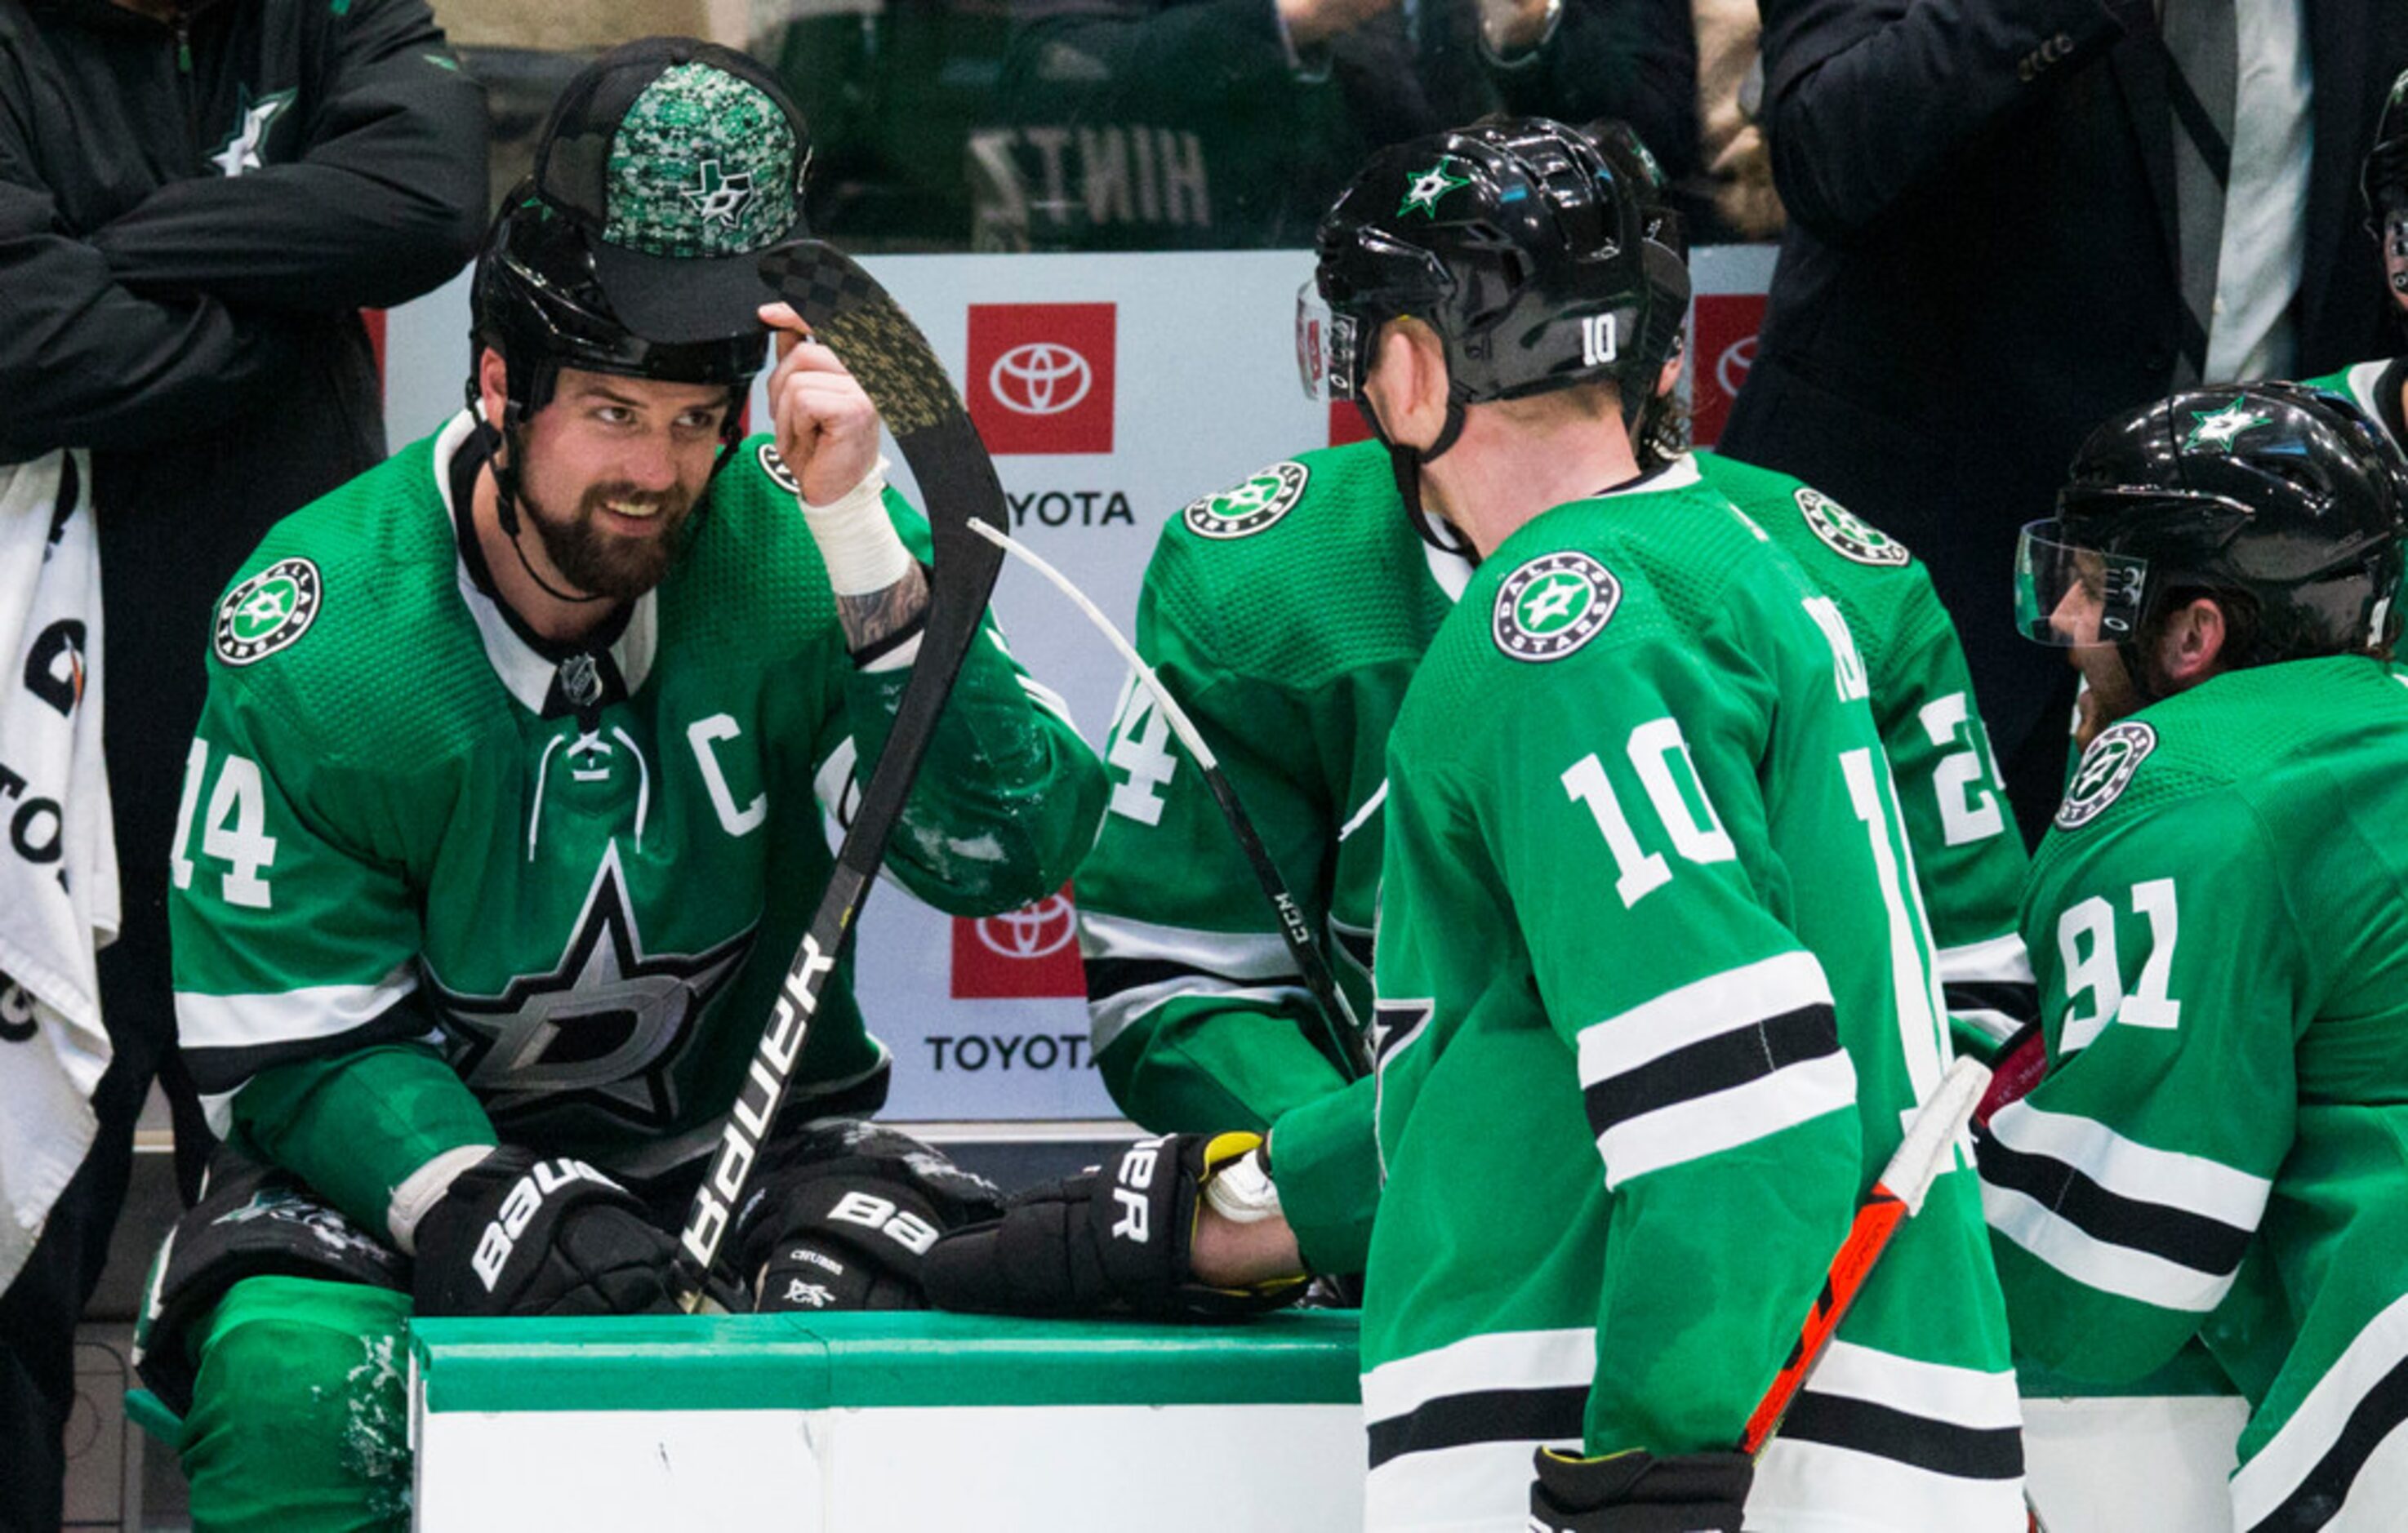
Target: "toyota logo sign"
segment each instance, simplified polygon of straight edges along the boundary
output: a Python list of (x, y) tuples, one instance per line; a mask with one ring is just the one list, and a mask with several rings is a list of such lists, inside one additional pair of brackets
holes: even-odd
[(1076, 938), (1076, 920), (1072, 902), (1057, 893), (1039, 902), (975, 922), (979, 942), (999, 956), (1021, 960), (1038, 959), (1061, 951)]
[(1723, 350), (1715, 364), (1716, 382), (1727, 396), (1735, 398), (1745, 380), (1752, 365), (1757, 337), (1751, 335), (1733, 343)]
[(1048, 416), (1068, 411), (1086, 398), (1093, 386), (1095, 374), (1084, 357), (1075, 350), (1054, 342), (1039, 341), (1018, 345), (998, 357), (988, 372), (987, 384), (997, 401), (1007, 408), (1023, 415)]

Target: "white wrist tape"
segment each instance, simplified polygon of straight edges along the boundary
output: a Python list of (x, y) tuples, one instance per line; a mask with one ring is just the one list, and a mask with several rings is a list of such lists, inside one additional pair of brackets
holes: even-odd
[(1250, 1224), (1282, 1215), (1281, 1198), (1259, 1149), (1219, 1169), (1204, 1186), (1205, 1200), (1216, 1211), (1234, 1223)]
[(832, 591), (839, 596), (870, 595), (882, 591), (906, 577), (914, 563), (883, 509), (886, 462), (882, 456), (860, 482), (827, 507), (800, 501), (803, 514), (826, 567)]
[(415, 1255), (414, 1231), (424, 1215), (445, 1196), (457, 1177), (494, 1153), (494, 1146), (474, 1145), (458, 1147), (432, 1157), (394, 1188), (388, 1207), (387, 1225), (396, 1249), (406, 1255)]

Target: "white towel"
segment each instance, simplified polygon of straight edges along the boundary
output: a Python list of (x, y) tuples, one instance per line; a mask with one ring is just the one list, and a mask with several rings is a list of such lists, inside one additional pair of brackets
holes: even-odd
[(37, 1239), (50, 1210), (89, 1150), (97, 1127), (90, 1098), (111, 1056), (99, 1006), (95, 953), (118, 933), (120, 906), (109, 795), (102, 756), (101, 580), (87, 454), (60, 452), (0, 469), (0, 1289), (12, 1280)]

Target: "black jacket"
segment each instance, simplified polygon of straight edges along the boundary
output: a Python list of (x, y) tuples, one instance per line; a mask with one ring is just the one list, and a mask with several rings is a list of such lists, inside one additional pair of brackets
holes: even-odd
[[(2003, 756), (2029, 739), (2032, 784), (2016, 795), (2024, 814), (2052, 807), (2064, 752), (2063, 657), (2023, 641), (2012, 628), (2011, 564), (2018, 526), (2047, 514), (2072, 451), (2100, 419), (2169, 391), (2180, 317), (2166, 56), (2148, 0), (2116, 0), (2129, 32), (2097, 0), (1762, 0), (1768, 128), (1777, 183), (1791, 219), (1754, 365), (1719, 444), (1735, 456), (1798, 474), (1902, 539), (1926, 560), (1963, 634), (1982, 705)], [(2314, 151), (2301, 287), (2294, 312), (2300, 372), (2308, 377), (2385, 350), (2386, 304), (2375, 251), (2362, 231), (2354, 189), (2387, 84), (2408, 60), (2408, 7), (2398, 0), (2310, 0), (2301, 9), (2313, 79)]]
[(103, 959), (104, 1005), (122, 1051), (153, 1049), (171, 1033), (164, 889), (187, 746), (200, 707), (211, 611), (222, 584), (273, 521), (383, 459), (384, 444), (376, 365), (358, 309), (401, 303), (449, 279), (473, 251), (486, 208), (486, 120), (481, 89), (459, 70), (423, 0), (194, 0), (173, 25), (95, 0), (0, 0), (0, 463), (66, 446), (91, 447), (103, 573), (106, 748), (116, 809), (125, 930)]

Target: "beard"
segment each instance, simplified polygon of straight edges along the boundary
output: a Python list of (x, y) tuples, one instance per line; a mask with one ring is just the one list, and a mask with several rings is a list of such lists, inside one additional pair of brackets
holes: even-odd
[[(550, 562), (575, 590), (598, 597), (630, 601), (656, 587), (691, 540), (694, 499), (678, 490), (647, 494), (621, 482), (587, 488), (572, 514), (554, 513), (522, 482), (520, 500)], [(627, 536), (605, 530), (599, 520), (605, 501), (658, 505), (657, 530), (647, 535)]]

